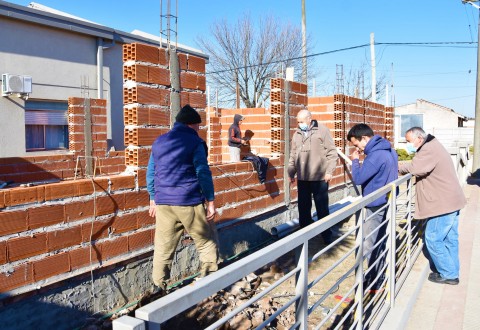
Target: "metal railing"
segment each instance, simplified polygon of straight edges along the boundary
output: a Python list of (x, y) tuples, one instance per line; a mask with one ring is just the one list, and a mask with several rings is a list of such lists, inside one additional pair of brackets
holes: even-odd
[[(292, 329), (308, 329), (309, 325), (317, 329), (373, 329), (378, 328), (391, 307), (395, 305), (395, 298), (422, 249), (421, 233), (423, 229), (423, 221), (412, 220), (414, 192), (411, 175), (406, 175), (305, 228), (291, 234), (254, 253), (164, 297), (136, 310), (135, 318), (124, 316), (113, 322), (113, 329), (141, 329), (147, 325), (149, 330), (161, 328), (161, 324), (281, 257), (290, 254), (294, 254), (295, 266), (274, 282), (231, 311), (209, 325), (207, 329), (216, 329), (244, 310), (280, 288), (288, 287), (288, 282), (293, 282), (295, 291), (287, 301), (255, 328), (261, 329), (266, 327), (288, 309), (293, 310), (296, 322), (287, 326)], [(364, 241), (363, 226), (374, 214), (366, 217), (365, 206), (387, 193), (389, 197), (388, 203), (377, 212), (385, 209), (387, 213), (386, 220), (373, 230), (378, 231), (383, 226), (388, 227), (383, 236), (377, 238), (375, 246), (369, 251), (364, 251)], [(313, 243), (322, 232), (334, 225), (346, 221), (355, 222), (332, 243), (316, 251), (312, 251)], [(364, 287), (365, 276), (380, 262), (385, 263), (367, 287)], [(384, 243), (381, 254), (369, 268), (366, 261), (373, 249)], [(373, 292), (369, 289), (374, 285), (383, 289)], [(335, 255), (339, 258), (333, 261), (330, 255)], [(317, 295), (319, 288), (324, 292)]]

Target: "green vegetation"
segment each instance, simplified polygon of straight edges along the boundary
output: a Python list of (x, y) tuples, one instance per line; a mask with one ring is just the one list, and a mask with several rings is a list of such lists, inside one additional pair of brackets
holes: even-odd
[(411, 160), (413, 158), (414, 154), (410, 154), (404, 149), (395, 149), (397, 153), (399, 162), (400, 161), (404, 161)]

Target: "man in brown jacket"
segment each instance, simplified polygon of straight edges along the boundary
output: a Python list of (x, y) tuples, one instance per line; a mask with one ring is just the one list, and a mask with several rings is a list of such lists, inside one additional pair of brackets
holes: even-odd
[[(311, 113), (305, 109), (300, 111), (297, 116), (298, 128), (292, 137), (288, 171), (291, 184), (295, 183), (295, 174), (297, 177), (299, 224), (303, 228), (314, 222), (311, 217), (312, 199), (312, 195), (319, 220), (329, 214), (328, 183), (332, 177), (338, 158), (336, 148), (333, 140), (327, 127), (316, 122), (318, 121), (312, 119)], [(322, 235), (324, 242), (329, 245), (332, 241), (333, 237), (331, 229), (327, 229)]]
[(410, 144), (410, 148), (417, 151), (411, 163), (403, 165), (399, 169), (400, 174), (410, 173), (416, 177), (416, 202), (415, 219), (427, 219), (425, 235), (425, 243), (434, 267), (433, 271), (428, 278), (431, 282), (455, 285), (459, 283), (458, 229), (459, 211), (466, 205), (466, 200), (459, 182), (450, 154), (434, 136), (427, 134), (419, 127), (412, 127), (406, 133), (406, 140)]

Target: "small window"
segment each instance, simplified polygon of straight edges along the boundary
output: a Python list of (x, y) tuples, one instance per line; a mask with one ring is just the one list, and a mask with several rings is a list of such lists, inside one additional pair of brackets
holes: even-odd
[(423, 114), (408, 114), (403, 115), (400, 115), (400, 123), (401, 121), (400, 128), (400, 136), (403, 138), (407, 130), (413, 127), (419, 127), (423, 128)]
[(67, 116), (68, 102), (42, 101), (30, 100), (25, 102), (25, 119), (26, 147), (26, 151), (51, 150), (68, 149), (68, 127)]

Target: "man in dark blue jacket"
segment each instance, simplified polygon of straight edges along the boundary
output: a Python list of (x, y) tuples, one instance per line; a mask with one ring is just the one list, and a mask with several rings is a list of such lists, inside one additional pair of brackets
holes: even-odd
[(176, 116), (176, 121), (172, 130), (156, 139), (152, 146), (152, 151), (147, 170), (147, 187), (150, 197), (150, 205), (149, 214), (156, 217), (153, 266), (153, 281), (156, 286), (165, 290), (166, 282), (170, 277), (170, 271), (174, 253), (184, 229), (188, 231), (195, 243), (201, 263), (201, 277), (218, 269), (218, 253), (214, 230), (208, 223), (214, 219), (215, 214), (213, 181), (207, 160), (207, 150), (205, 142), (197, 135), (201, 118), (195, 109), (186, 104)]
[[(349, 157), (352, 159), (352, 173), (354, 184), (362, 186), (362, 195), (365, 196), (390, 183), (398, 178), (398, 157), (396, 152), (391, 146), (390, 142), (378, 135), (374, 135), (373, 131), (367, 124), (357, 124), (351, 128), (346, 138), (356, 147)], [(388, 195), (383, 195), (366, 206), (366, 219), (363, 225), (364, 249), (364, 254), (367, 258), (369, 262), (369, 269), (365, 277), (364, 288), (368, 288), (371, 284), (371, 290), (376, 290), (380, 289), (384, 280), (384, 275), (378, 272), (384, 272), (385, 256), (380, 256), (384, 251), (385, 241), (384, 237), (386, 232), (387, 224), (385, 221), (388, 209)], [(365, 160), (360, 164), (359, 158), (362, 151), (366, 156)], [(375, 245), (383, 238), (383, 242), (374, 248)], [(372, 265), (377, 262), (375, 266)]]

